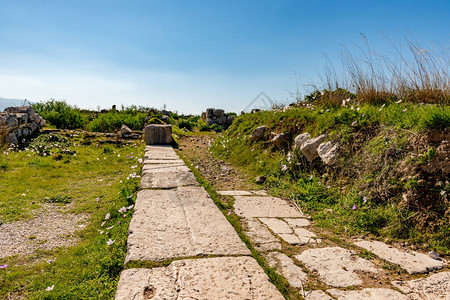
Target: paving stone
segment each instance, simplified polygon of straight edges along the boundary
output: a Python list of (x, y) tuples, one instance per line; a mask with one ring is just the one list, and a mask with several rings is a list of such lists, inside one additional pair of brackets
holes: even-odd
[(156, 174), (157, 173), (165, 173), (170, 172), (177, 173), (190, 172), (189, 168), (188, 168), (184, 165), (144, 165), (142, 169), (142, 175), (144, 175), (150, 173)]
[(297, 228), (295, 229), (294, 230), (295, 234), (297, 235), (300, 241), (300, 244), (319, 243), (321, 242), (321, 239), (317, 239), (316, 237), (317, 237), (314, 233), (306, 229), (302, 228)]
[(278, 234), (278, 236), (284, 240), (286, 242), (292, 245), (299, 245), (304, 244), (298, 237), (297, 235), (293, 234)]
[(143, 173), (140, 184), (141, 189), (158, 188), (174, 188), (184, 186), (197, 186), (199, 185), (195, 177), (192, 172), (183, 168), (181, 169), (173, 169), (168, 168), (164, 169), (146, 169), (146, 173)]
[(409, 281), (397, 281), (391, 283), (403, 292), (407, 294), (411, 299), (433, 299), (450, 300), (450, 271), (446, 271), (431, 275), (427, 277)]
[(210, 258), (190, 260), (181, 260), (172, 262), (169, 266), (165, 267), (149, 269), (127, 269), (121, 274), (115, 299), (119, 300), (170, 299), (196, 299), (200, 300), (223, 299), (266, 299), (283, 300), (284, 298), (281, 294), (269, 280), (267, 276), (254, 259), (250, 257), (221, 257), (217, 258)]
[(171, 151), (165, 151), (167, 150), (161, 151), (157, 151), (151, 150), (145, 151), (144, 155), (144, 159), (157, 159), (162, 160), (160, 159), (167, 160), (180, 159), (176, 152), (171, 149)]
[(183, 163), (184, 165), (184, 161), (180, 159), (157, 159), (151, 158), (153, 159), (146, 159), (144, 160), (144, 164), (175, 164), (175, 163), (179, 164)]
[(285, 221), (293, 228), (306, 227), (310, 225), (310, 221), (306, 219), (302, 218), (284, 218)]
[(252, 190), (252, 192), (251, 190), (252, 194), (259, 196), (266, 196), (268, 195), (266, 191), (264, 190)]
[(281, 244), (275, 236), (270, 233), (270, 232), (261, 222), (254, 218), (245, 219), (247, 226), (246, 233), (259, 250), (265, 251), (277, 249), (281, 249)]
[(307, 280), (307, 273), (303, 272), (301, 268), (294, 264), (293, 260), (283, 253), (279, 252), (270, 252), (267, 256), (268, 263), (270, 267), (276, 269), (282, 276), (286, 278), (291, 286), (300, 288), (304, 285), (301, 284)]
[(134, 261), (163, 261), (168, 259), (210, 254), (215, 255), (247, 255), (251, 253), (238, 236), (234, 229), (215, 205), (204, 189), (199, 187), (181, 187), (176, 189), (166, 190), (143, 190), (138, 192), (134, 214), (129, 226), (128, 251), (125, 262)]
[(345, 249), (340, 247), (328, 247), (324, 248), (309, 249), (300, 254), (295, 256), (295, 258), (302, 262), (310, 270), (318, 273), (323, 281), (329, 285), (335, 287), (344, 287), (361, 284), (363, 282), (355, 272), (356, 270), (365, 271), (377, 273), (378, 271), (370, 261), (360, 258), (354, 251)]
[(333, 298), (332, 298), (324, 292), (320, 290), (315, 290), (313, 291), (305, 292), (306, 298), (304, 299), (309, 300), (333, 300)]
[(377, 241), (360, 241), (355, 243), (358, 246), (363, 248), (392, 263), (400, 265), (404, 269), (410, 274), (423, 273), (429, 272), (429, 271), (441, 268), (445, 266), (445, 262), (440, 260), (436, 260), (429, 257), (428, 255), (413, 251), (407, 253), (381, 242)]
[(277, 234), (292, 233), (294, 232), (292, 230), (287, 223), (282, 220), (275, 218), (259, 218), (259, 220), (267, 226), (268, 226), (271, 231)]
[(219, 191), (217, 192), (221, 195), (230, 196), (249, 196), (254, 195), (249, 191), (242, 191), (236, 190), (233, 190), (229, 191)]
[(330, 289), (326, 291), (336, 297), (340, 300), (359, 300), (363, 299), (368, 300), (378, 300), (382, 299), (397, 300), (408, 300), (409, 298), (397, 291), (391, 289), (381, 288), (367, 288), (360, 290), (344, 291), (336, 289)]
[(268, 217), (272, 218), (281, 217), (304, 217), (292, 204), (287, 201), (280, 198), (270, 197), (248, 196), (235, 196), (235, 200), (234, 205), (235, 211), (239, 216), (248, 218), (255, 217)]
[(183, 163), (175, 163), (171, 164), (144, 164), (142, 170), (143, 173), (149, 171), (147, 170), (151, 170), (170, 169), (176, 167), (183, 167), (182, 170), (189, 171), (189, 168)]

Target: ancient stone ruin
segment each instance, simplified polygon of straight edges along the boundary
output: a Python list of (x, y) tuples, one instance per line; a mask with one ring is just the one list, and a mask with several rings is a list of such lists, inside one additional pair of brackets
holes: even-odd
[(23, 141), (35, 136), (41, 127), (45, 126), (46, 122), (40, 115), (36, 114), (31, 106), (23, 106), (21, 107), (9, 107), (4, 110), (4, 112), (0, 112), (0, 139), (5, 138), (4, 143), (17, 145)]
[(219, 125), (225, 128), (226, 128), (231, 125), (235, 118), (235, 116), (233, 116), (227, 113), (225, 113), (223, 109), (208, 108), (205, 110), (207, 111), (202, 113), (202, 118), (208, 126), (215, 124)]

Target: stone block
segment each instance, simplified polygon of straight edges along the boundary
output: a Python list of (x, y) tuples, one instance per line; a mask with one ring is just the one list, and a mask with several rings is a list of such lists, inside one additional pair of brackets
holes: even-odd
[(302, 144), (307, 140), (310, 139), (310, 134), (308, 133), (304, 133), (297, 135), (294, 140), (294, 149), (300, 149)]
[(317, 149), (321, 143), (325, 140), (326, 136), (325, 135), (321, 135), (321, 136), (311, 139), (307, 140), (303, 142), (300, 148), (301, 152), (306, 157), (309, 162), (312, 162), (315, 158), (319, 157), (319, 155), (317, 151)]
[(146, 126), (144, 130), (145, 142), (148, 145), (155, 145), (168, 144), (172, 143), (172, 126), (170, 125), (166, 125), (152, 124), (147, 126)]
[(339, 145), (330, 141), (322, 143), (321, 143), (317, 149), (318, 154), (319, 156), (326, 165), (334, 165), (336, 162), (339, 155)]

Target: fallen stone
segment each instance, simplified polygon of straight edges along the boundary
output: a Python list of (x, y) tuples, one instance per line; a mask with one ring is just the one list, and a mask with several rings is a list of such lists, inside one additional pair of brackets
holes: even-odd
[(310, 134), (308, 133), (304, 133), (297, 135), (294, 140), (294, 149), (300, 149), (302, 144), (307, 140), (310, 139)]
[(438, 260), (440, 260), (439, 254), (433, 251), (429, 251), (431, 252), (428, 252), (428, 256), (433, 259)]
[(275, 135), (271, 141), (278, 149), (283, 150), (287, 148), (289, 141), (288, 137), (286, 134), (282, 133)]
[(123, 136), (128, 135), (126, 134), (131, 134), (132, 132), (132, 131), (128, 126), (124, 125), (123, 124), (120, 130), (120, 134)]
[(266, 176), (259, 176), (255, 178), (255, 181), (257, 184), (261, 184), (265, 182), (266, 180)]
[(362, 283), (362, 281), (354, 271), (379, 272), (371, 262), (365, 259), (360, 258), (354, 251), (345, 249), (340, 247), (327, 247), (325, 248), (309, 249), (300, 254), (295, 256), (295, 258), (302, 262), (307, 268), (314, 272), (318, 272), (322, 280), (329, 285), (335, 287), (344, 287), (358, 285)]
[(398, 300), (408, 300), (409, 298), (397, 291), (391, 289), (381, 288), (367, 288), (360, 290), (344, 291), (336, 289), (330, 289), (326, 291), (335, 297), (336, 297), (340, 300), (359, 300), (363, 299), (368, 300), (377, 300), (381, 299)]
[(115, 297), (116, 300), (127, 300), (132, 299), (136, 300), (153, 299), (197, 299), (201, 300), (220, 299), (266, 299), (283, 300), (284, 298), (281, 294), (269, 280), (267, 276), (255, 260), (250, 257), (220, 257), (214, 258), (191, 260), (181, 260), (172, 262), (169, 266), (165, 267), (149, 269), (129, 269), (122, 272)]
[(247, 196), (235, 196), (234, 206), (235, 210), (235, 213), (242, 217), (248, 218), (257, 217), (266, 217), (270, 218), (285, 217), (290, 217), (297, 218), (304, 217), (295, 207), (294, 205), (280, 198), (273, 197)]
[(339, 155), (339, 145), (330, 141), (322, 143), (321, 143), (317, 149), (318, 154), (319, 156), (325, 164), (330, 166), (335, 164)]
[(300, 149), (302, 153), (307, 159), (310, 163), (311, 162), (316, 158), (320, 156), (319, 155), (317, 151), (317, 149), (321, 143), (325, 140), (326, 136), (324, 135), (319, 135), (321, 136), (312, 139), (306, 140), (308, 141), (303, 142)]
[(312, 290), (314, 291), (305, 292), (306, 300), (333, 300), (333, 298), (332, 298), (324, 292), (320, 290)]
[(217, 192), (221, 195), (228, 196), (249, 196), (253, 195), (252, 193), (248, 191), (243, 191), (234, 190), (230, 191), (219, 191)]
[(302, 243), (298, 236), (292, 233), (293, 234), (278, 234), (278, 236), (284, 240), (286, 242), (291, 245), (299, 245), (304, 244), (306, 243)]
[(172, 126), (168, 125), (150, 124), (144, 128), (144, 133), (145, 143), (148, 145), (159, 145), (168, 144), (172, 143)]
[(284, 218), (285, 221), (293, 228), (306, 227), (310, 225), (310, 221), (306, 219), (302, 218)]
[(450, 300), (450, 271), (446, 271), (431, 275), (431, 276), (409, 281), (395, 281), (391, 283), (412, 299), (433, 299)]
[(316, 235), (312, 232), (306, 229), (302, 228), (297, 228), (293, 230), (298, 237), (301, 245), (305, 244), (314, 243), (318, 243), (322, 241), (320, 239), (316, 239)]
[(303, 272), (301, 268), (294, 264), (293, 260), (283, 253), (279, 252), (270, 252), (267, 256), (268, 263), (270, 267), (277, 270), (281, 275), (287, 279), (290, 285), (297, 288), (300, 288), (304, 285), (301, 283), (307, 281), (307, 273)]
[(263, 138), (265, 133), (267, 129), (267, 127), (265, 124), (264, 126), (260, 126), (255, 129), (254, 130), (251, 135), (252, 140), (257, 141), (258, 141)]
[(176, 189), (166, 190), (143, 190), (138, 192), (134, 214), (129, 227), (128, 250), (125, 262), (136, 261), (164, 261), (169, 259), (203, 255), (247, 255), (251, 253), (239, 238), (234, 229), (215, 205), (204, 189), (199, 187), (181, 187)]
[(408, 252), (403, 252), (384, 243), (377, 241), (359, 241), (354, 244), (363, 248), (392, 263), (400, 265), (404, 269), (411, 274), (421, 273), (425, 273), (437, 269), (445, 267), (445, 262), (440, 260), (436, 260), (429, 257), (425, 254), (420, 253), (413, 251)]
[(270, 232), (261, 222), (254, 218), (245, 219), (246, 227), (245, 232), (253, 243), (259, 248), (263, 249), (264, 251), (277, 249), (281, 249), (281, 244), (275, 236), (270, 233)]
[(172, 188), (180, 187), (185, 186), (197, 186), (199, 185), (193, 173), (188, 170), (184, 168), (179, 169), (175, 168), (151, 169), (146, 169), (146, 172), (142, 176), (140, 184), (141, 189)]
[(287, 223), (279, 219), (275, 218), (259, 218), (259, 220), (267, 226), (273, 232), (277, 234), (283, 233), (287, 233), (288, 234), (293, 232), (292, 230)]

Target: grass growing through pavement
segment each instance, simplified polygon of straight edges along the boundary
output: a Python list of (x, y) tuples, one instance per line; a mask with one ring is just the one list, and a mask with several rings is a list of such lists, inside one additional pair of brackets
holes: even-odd
[(5, 267), (0, 270), (0, 298), (17, 297), (24, 297), (28, 299), (110, 299), (114, 297), (119, 274), (122, 269), (126, 251), (127, 233), (136, 191), (139, 185), (139, 179), (134, 175), (140, 173), (140, 159), (143, 153), (143, 145), (138, 143), (125, 146), (105, 146), (94, 143), (83, 147), (81, 139), (70, 140), (70, 145), (59, 147), (47, 146), (46, 153), (31, 147), (22, 150), (6, 149), (0, 155), (1, 198), (0, 203), (0, 217), (3, 222), (11, 222), (32, 217), (35, 211), (48, 202), (61, 208), (68, 207), (67, 212), (77, 214), (81, 213), (89, 216), (86, 226), (77, 230), (74, 235), (79, 241), (75, 246), (47, 251), (38, 251), (32, 255), (1, 258), (0, 263)]

